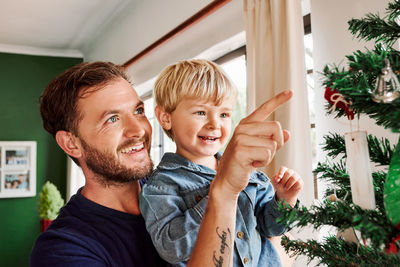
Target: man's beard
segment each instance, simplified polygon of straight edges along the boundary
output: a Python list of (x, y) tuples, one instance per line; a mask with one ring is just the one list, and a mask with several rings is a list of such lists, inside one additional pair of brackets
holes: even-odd
[[(139, 180), (145, 178), (150, 175), (153, 169), (153, 163), (149, 156), (145, 161), (144, 160), (140, 166), (132, 168), (128, 168), (122, 165), (112, 153), (105, 151), (101, 151), (89, 145), (84, 141), (84, 140), (80, 139), (85, 152), (85, 160), (86, 164), (91, 171), (95, 173), (100, 182), (106, 186), (113, 185), (119, 185)], [(124, 145), (119, 146), (118, 151), (122, 150), (121, 148), (129, 146), (137, 142), (129, 141), (122, 144)], [(148, 144), (148, 137), (143, 140), (145, 144)]]

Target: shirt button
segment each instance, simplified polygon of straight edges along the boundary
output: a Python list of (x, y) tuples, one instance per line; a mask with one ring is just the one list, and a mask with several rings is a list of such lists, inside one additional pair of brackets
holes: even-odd
[(237, 232), (237, 236), (239, 239), (243, 239), (244, 233), (240, 231)]
[(249, 260), (246, 256), (243, 260), (244, 264), (246, 264), (250, 261)]
[(196, 195), (196, 202), (200, 202), (202, 199), (203, 198), (199, 195)]

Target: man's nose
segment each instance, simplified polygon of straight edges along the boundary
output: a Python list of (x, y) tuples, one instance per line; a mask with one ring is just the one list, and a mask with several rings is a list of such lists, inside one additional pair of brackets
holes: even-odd
[(141, 137), (145, 135), (145, 131), (144, 124), (142, 121), (143, 119), (135, 117), (136, 116), (131, 116), (126, 119), (124, 127), (125, 130), (124, 133), (126, 136), (127, 137)]

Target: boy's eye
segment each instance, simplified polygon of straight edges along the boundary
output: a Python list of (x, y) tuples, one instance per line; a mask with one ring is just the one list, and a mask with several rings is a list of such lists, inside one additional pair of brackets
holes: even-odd
[(196, 114), (199, 115), (204, 116), (205, 114), (205, 112), (203, 111), (197, 111)]
[(107, 120), (107, 122), (114, 123), (118, 120), (117, 116), (115, 115), (111, 117)]
[(222, 113), (221, 116), (221, 118), (226, 118), (230, 117), (230, 114), (228, 113)]
[(135, 110), (135, 114), (141, 115), (139, 114), (144, 114), (144, 108), (142, 107), (140, 107)]

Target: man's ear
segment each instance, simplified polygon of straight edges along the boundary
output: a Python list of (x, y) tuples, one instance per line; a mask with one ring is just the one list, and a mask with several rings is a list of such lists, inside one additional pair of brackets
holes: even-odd
[(155, 114), (159, 122), (163, 129), (168, 130), (170, 130), (172, 126), (171, 125), (171, 114), (167, 112), (164, 111), (161, 107), (157, 105), (155, 108)]
[(56, 134), (56, 141), (60, 147), (64, 150), (64, 152), (71, 156), (75, 158), (80, 158), (82, 155), (79, 142), (78, 143), (78, 138), (70, 132), (66, 131), (58, 131)]

